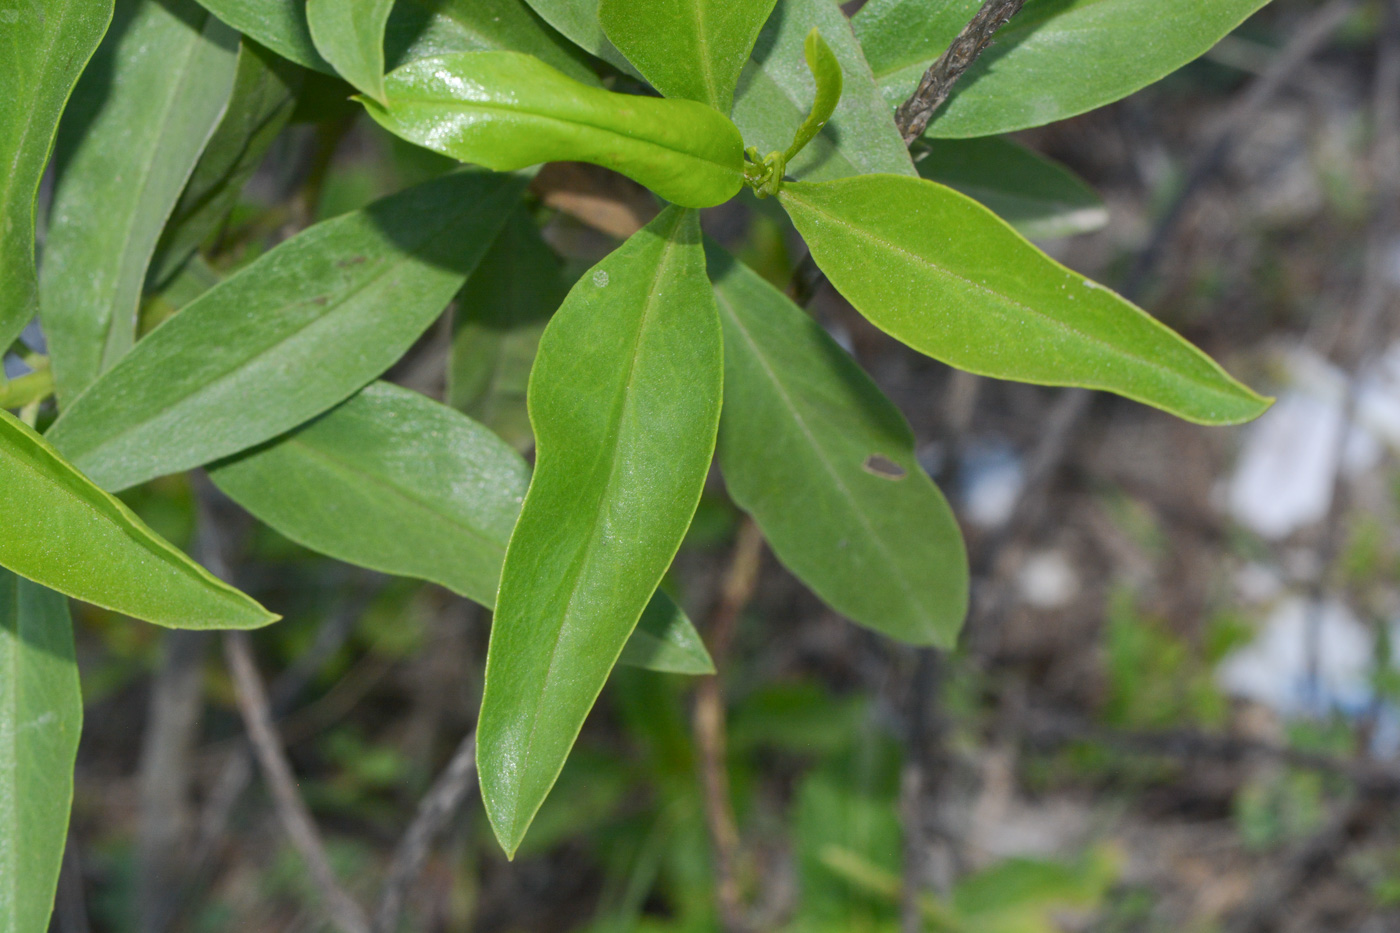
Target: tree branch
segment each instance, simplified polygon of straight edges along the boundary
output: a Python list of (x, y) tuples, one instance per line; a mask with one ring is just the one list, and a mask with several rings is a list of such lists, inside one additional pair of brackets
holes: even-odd
[(476, 734), (474, 729), (460, 744), (448, 764), (427, 794), (420, 802), (416, 815), (397, 847), (375, 917), (375, 933), (394, 933), (410, 887), (419, 874), (434, 842), (463, 804), (475, 783), (476, 774), (475, 747)]
[(274, 727), (265, 688), (253, 660), (248, 635), (244, 632), (225, 632), (223, 642), (227, 663), (234, 682), (238, 705), (252, 746), (272, 795), (276, 812), (291, 841), (303, 858), (313, 881), (319, 890), (329, 918), (342, 933), (369, 933), (370, 925), (362, 909), (341, 887), (330, 865), (323, 842), (306, 805), (298, 793), (295, 778)]
[(994, 36), (1023, 6), (1025, 0), (985, 0), (984, 4), (937, 61), (926, 71), (914, 93), (896, 110), (896, 123), (907, 146), (923, 134), (934, 114), (947, 98), (956, 82), (992, 42)]

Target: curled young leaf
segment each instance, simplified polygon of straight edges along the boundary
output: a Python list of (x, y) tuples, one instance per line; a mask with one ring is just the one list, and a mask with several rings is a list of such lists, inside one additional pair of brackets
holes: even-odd
[(37, 433), (6, 412), (0, 410), (0, 514), (6, 518), (0, 533), (0, 565), (58, 592), (162, 626), (193, 629), (250, 629), (268, 624), (279, 618), (240, 592), (215, 578), (144, 524), (127, 507), (83, 476)]
[(387, 107), (366, 99), (365, 106), (376, 121), (399, 136), (444, 154), (500, 171), (511, 171), (544, 162), (566, 160), (590, 162), (622, 172), (678, 205), (699, 208), (723, 203), (742, 187), (743, 145), (737, 128), (719, 112), (696, 102), (619, 94), (580, 84), (531, 56), (509, 52), (473, 52), (418, 60), (394, 71), (386, 78)]
[(83, 705), (67, 600), (61, 595), (0, 568), (0, 841), (0, 930), (12, 933), (47, 930), (66, 844), (74, 781), (73, 776), (82, 723)]
[(721, 400), (722, 341), (695, 213), (671, 207), (584, 276), (555, 315), (542, 338), (530, 385), (529, 406), (539, 451), (535, 474), (507, 552), (488, 654), (477, 751), (483, 798), (495, 833), (508, 854), (514, 852), (557, 777), (585, 719), (682, 540), (696, 508), (712, 456)]
[(106, 29), (113, 13), (113, 0), (47, 0), (42, 6), (35, 4), (11, 11), (16, 15), (0, 31), (0, 151), (0, 231), (0, 355), (39, 310), (35, 264), (35, 203), (40, 181), (47, 166), (60, 117), (79, 76)]
[(1063, 385), (1108, 390), (1202, 424), (1238, 423), (1259, 416), (1270, 403), (1228, 375), (1217, 363), (1159, 322), (1112, 291), (1054, 262), (981, 205), (954, 190), (926, 180), (886, 175), (870, 175), (830, 182), (785, 184), (779, 196), (822, 270), (849, 301), (878, 327), (917, 350), (956, 367), (986, 376), (1049, 385)]
[(739, 75), (776, 0), (664, 0), (642, 3), (631, 0), (600, 0), (597, 13), (599, 22), (608, 38), (657, 90), (667, 97), (700, 101), (723, 113), (729, 113)]

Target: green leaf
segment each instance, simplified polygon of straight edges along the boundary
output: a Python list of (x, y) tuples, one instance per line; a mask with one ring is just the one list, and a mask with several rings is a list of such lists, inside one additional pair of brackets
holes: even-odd
[(521, 452), (534, 445), (526, 404), (528, 380), (541, 333), (568, 291), (560, 261), (540, 235), (539, 230), (523, 208), (511, 215), (492, 247), (468, 281), (457, 300), (449, 364), (447, 397), (449, 404), (486, 425)]
[(922, 177), (948, 186), (982, 203), (1029, 239), (1047, 239), (1097, 231), (1107, 223), (1108, 212), (1095, 192), (1068, 169), (1008, 139), (992, 138), (963, 140), (922, 140), (915, 151), (916, 167)]
[(742, 188), (743, 142), (736, 127), (719, 112), (696, 102), (619, 94), (578, 83), (531, 56), (510, 52), (468, 52), (413, 62), (392, 72), (386, 80), (387, 109), (370, 100), (363, 101), (369, 113), (386, 129), (410, 141), (461, 160), (506, 172), (549, 161), (568, 160), (591, 162), (618, 171), (653, 189), (658, 195), (685, 207), (709, 207), (726, 201)]
[(657, 590), (648, 604), (617, 660), (617, 664), (656, 671), (697, 676), (716, 673), (713, 662), (693, 624), (664, 592)]
[(966, 613), (969, 587), (967, 560), (961, 535), (949, 506), (916, 460), (913, 435), (899, 411), (816, 322), (757, 274), (710, 243), (709, 258), (725, 340), (725, 400), (719, 435), (720, 461), (727, 486), (736, 503), (754, 517), (779, 559), (833, 608), (862, 625), (907, 642), (952, 648)]
[(4, 933), (37, 933), (48, 929), (65, 846), (73, 792), (73, 777), (82, 721), (83, 709), (71, 622), (66, 599), (58, 594), (0, 569), (0, 841), (0, 930)]
[(277, 436), (342, 401), (393, 365), (442, 311), (489, 246), (526, 184), (526, 178), (471, 171), (444, 176), (382, 199), (366, 208), (316, 225), (279, 246), (202, 296), (152, 333), (62, 415), (49, 432), (50, 440), (95, 481), (111, 491), (222, 458)]
[(488, 607), (494, 603), (506, 547), (529, 482), (529, 468), (519, 454), (485, 428), (461, 414), (418, 393), (386, 383), (375, 383), (324, 415), (289, 434), (209, 469), (215, 483), (256, 517), (298, 543), (341, 560), (383, 572), (433, 581)]
[(696, 507), (713, 452), (722, 391), (722, 337), (705, 268), (697, 215), (672, 207), (600, 263), (577, 284), (545, 332), (531, 379), (529, 403), (538, 449), (536, 471), (507, 553), (489, 650), (478, 734), (478, 761), (484, 801), (498, 840), (513, 854), (555, 780), (594, 701), (681, 542)]
[(228, 25), (283, 57), (304, 67), (330, 74), (336, 73), (317, 50), (311, 36), (307, 22), (305, 0), (197, 0), (200, 4)]
[(516, 51), (530, 54), (569, 76), (587, 83), (597, 83), (597, 78), (578, 50), (530, 9), (524, 0), (399, 0), (389, 20), (385, 41), (387, 59), (393, 68), (413, 60), (466, 51)]
[(119, 4), (112, 27), (76, 88), (60, 130), (54, 198), (40, 276), (41, 311), (61, 403), (68, 404), (134, 345), (137, 313), (146, 272), (163, 227), (228, 102), (236, 71), (238, 35), (189, 0), (135, 0)]
[(527, 0), (534, 11), (559, 32), (580, 48), (629, 74), (635, 74), (633, 66), (607, 37), (599, 19), (599, 0)]
[[(994, 43), (962, 77), (928, 129), (929, 134), (941, 137), (975, 137), (1009, 132), (1071, 117), (1127, 96), (1201, 56), (1268, 0), (1178, 0), (1165, 15), (1159, 0), (1028, 0), (1023, 9), (997, 35)], [(922, 0), (872, 0), (854, 18), (856, 33), (891, 108), (911, 95), (924, 71), (939, 57), (981, 5), (981, 0), (952, 0), (938, 5)]]
[(793, 140), (785, 154), (785, 161), (790, 161), (815, 138), (832, 116), (842, 95), (844, 81), (840, 63), (832, 50), (822, 37), (818, 29), (814, 27), (804, 41), (804, 56), (816, 84), (815, 98), (811, 110), (797, 131)]
[(146, 526), (120, 502), (94, 485), (30, 428), (4, 411), (0, 411), (0, 512), (7, 520), (0, 538), (0, 565), (63, 594), (170, 628), (257, 628), (278, 619), (237, 590), (219, 581)]
[(358, 89), (384, 103), (383, 77), (385, 70), (384, 42), (386, 25), (395, 0), (306, 0), (307, 24), (314, 43), (323, 58), (334, 66), (337, 72)]
[(681, 98), (705, 103), (721, 113), (730, 112), (739, 75), (776, 0), (669, 0), (653, 3), (639, 3), (634, 0), (600, 0), (597, 16), (607, 37), (657, 90), (669, 98)]
[(819, 135), (787, 167), (788, 175), (809, 180), (824, 180), (872, 172), (914, 175), (914, 169), (890, 110), (881, 97), (847, 19), (834, 0), (781, 0), (762, 31), (751, 59), (740, 79), (732, 116), (747, 143), (763, 153), (786, 150), (811, 109), (817, 93), (816, 81), (805, 60), (805, 41), (812, 30), (817, 28), (842, 67), (844, 90), (836, 110)]
[[(432, 581), (489, 608), (494, 605), (506, 548), (528, 486), (529, 468), (519, 454), (472, 419), (408, 389), (377, 382), (323, 416), (272, 442), (210, 468), (210, 476), (219, 488), (261, 521), (300, 544), (332, 557), (379, 571)], [(641, 643), (625, 652), (637, 666), (688, 673), (708, 673), (709, 659), (687, 617), (659, 591), (645, 617), (650, 624), (633, 635)]]
[(39, 185), (49, 159), (61, 113), (80, 74), (101, 39), (112, 16), (113, 0), (46, 0), (8, 9), (11, 18), (0, 29), (0, 148), (0, 230), (0, 355), (4, 352), (38, 311), (37, 278), (35, 268), (35, 203)]
[(833, 285), (878, 327), (917, 350), (953, 366), (983, 375), (1047, 385), (1068, 385), (1112, 391), (1201, 424), (1236, 423), (1253, 419), (1270, 403), (1233, 379), (1206, 355), (1120, 296), (1052, 261), (985, 208), (953, 190), (922, 179), (875, 175), (817, 184), (788, 183), (778, 196)]
[(241, 44), (233, 90), (223, 117), (201, 156), (160, 239), (147, 279), (147, 288), (164, 285), (208, 237), (216, 231), (236, 205), (244, 185), (249, 180), (296, 107), (295, 95), (302, 83), (303, 72), (267, 50), (245, 39)]

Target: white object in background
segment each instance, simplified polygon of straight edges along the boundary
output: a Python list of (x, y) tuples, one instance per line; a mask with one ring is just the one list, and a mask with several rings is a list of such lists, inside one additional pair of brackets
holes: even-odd
[(1342, 404), (1291, 390), (1280, 397), (1276, 404), (1251, 426), (1229, 487), (1228, 503), (1232, 518), (1266, 538), (1280, 539), (1323, 518), (1330, 507), (1342, 420)]
[(1023, 462), (1009, 443), (1002, 441), (981, 439), (969, 445), (960, 458), (959, 489), (963, 515), (969, 522), (985, 528), (999, 528), (1010, 519), (1020, 497), (1025, 481)]

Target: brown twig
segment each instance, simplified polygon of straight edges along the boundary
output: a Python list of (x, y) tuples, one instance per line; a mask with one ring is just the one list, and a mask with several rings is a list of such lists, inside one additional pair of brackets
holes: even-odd
[(474, 729), (460, 744), (448, 764), (419, 805), (415, 817), (396, 848), (389, 874), (382, 892), (375, 918), (374, 933), (394, 933), (410, 887), (421, 871), (433, 844), (462, 805), (475, 784), (476, 773), (475, 752), (475, 733)]
[(344, 891), (331, 868), (323, 842), (307, 807), (296, 788), (296, 780), (274, 727), (265, 687), (253, 659), (248, 636), (245, 632), (226, 632), (223, 639), (226, 660), (234, 683), (237, 701), (252, 747), (270, 791), (278, 817), (291, 842), (301, 855), (320, 894), (329, 919), (343, 933), (369, 933), (370, 925), (362, 908)]
[(1023, 6), (1025, 0), (987, 0), (943, 54), (926, 71), (913, 94), (896, 110), (896, 123), (907, 146), (922, 135), (936, 111), (946, 100), (956, 82), (992, 42), (994, 36)]
[[(702, 679), (698, 687), (693, 716), (693, 729), (699, 754), (705, 815), (714, 855), (717, 904), (724, 933), (742, 933), (748, 928), (737, 870), (740, 854), (740, 839), (733, 811), (728, 780), (725, 717), (722, 682), (717, 674)], [(730, 563), (723, 581), (719, 598), (708, 619), (709, 648), (717, 669), (722, 670), (741, 614), (752, 598), (757, 585), (763, 546), (762, 534), (751, 518), (746, 517), (740, 524)]]

